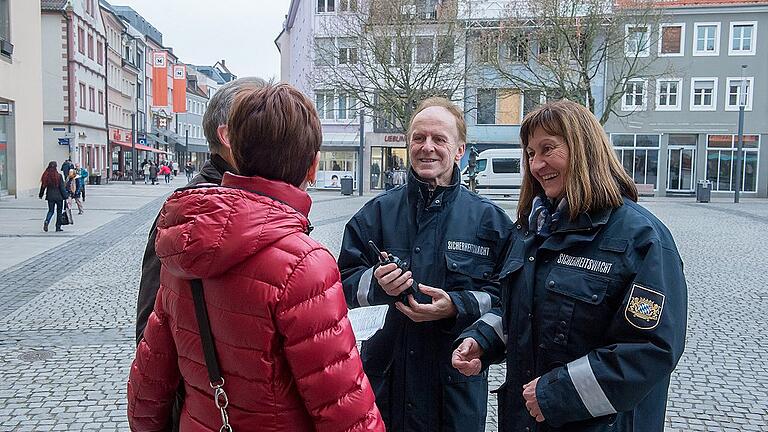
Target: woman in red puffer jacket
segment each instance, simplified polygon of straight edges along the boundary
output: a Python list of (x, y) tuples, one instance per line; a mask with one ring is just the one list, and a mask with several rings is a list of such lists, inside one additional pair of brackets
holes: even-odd
[(229, 423), (235, 431), (384, 431), (384, 427), (356, 348), (335, 260), (328, 250), (308, 236), (311, 200), (304, 189), (315, 177), (321, 140), (320, 122), (311, 102), (297, 90), (283, 83), (237, 93), (227, 127), (220, 127), (221, 135), (228, 136), (239, 176), (226, 172), (221, 187), (198, 187), (175, 192), (164, 205), (157, 226), (156, 251), (162, 263), (161, 282), (155, 306), (131, 368), (128, 386), (128, 417), (132, 431), (168, 430), (174, 398), (183, 382), (184, 396), (179, 431), (218, 431), (223, 424), (219, 409), (215, 406), (198, 329), (190, 286), (191, 279), (201, 279), (213, 338), (229, 401)]

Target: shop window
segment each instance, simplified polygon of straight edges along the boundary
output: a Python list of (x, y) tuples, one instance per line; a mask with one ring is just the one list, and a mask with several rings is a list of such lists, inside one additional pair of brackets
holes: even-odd
[[(708, 135), (707, 140), (707, 153), (706, 178), (712, 182), (712, 189), (716, 191), (734, 191), (736, 176), (735, 164), (738, 141), (738, 135)], [(741, 191), (748, 192), (756, 192), (758, 167), (760, 135), (744, 135), (742, 147), (742, 180)]]
[(660, 24), (660, 30), (661, 36), (659, 40), (659, 56), (681, 56), (684, 54), (685, 24), (681, 23), (674, 24)]
[(611, 138), (614, 149), (625, 170), (633, 179), (636, 184), (652, 184), (655, 190), (657, 188), (658, 166), (660, 135), (656, 134), (612, 134)]

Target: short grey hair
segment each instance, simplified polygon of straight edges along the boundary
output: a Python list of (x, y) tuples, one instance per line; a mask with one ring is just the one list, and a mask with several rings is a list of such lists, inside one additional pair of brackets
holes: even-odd
[(222, 146), (217, 132), (219, 126), (226, 124), (236, 94), (241, 90), (247, 88), (257, 89), (267, 85), (267, 81), (257, 77), (243, 77), (227, 83), (220, 87), (217, 91), (211, 98), (203, 118), (202, 124), (205, 136), (208, 142), (211, 154), (219, 154)]

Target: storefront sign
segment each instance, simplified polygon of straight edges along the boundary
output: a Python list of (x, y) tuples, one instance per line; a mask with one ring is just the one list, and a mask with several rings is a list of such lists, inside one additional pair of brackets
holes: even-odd
[(380, 133), (369, 133), (365, 135), (367, 141), (371, 147), (403, 147), (403, 148), (407, 146), (406, 137), (402, 134)]
[(126, 142), (131, 142), (132, 138), (132, 133), (129, 131), (125, 131), (118, 129), (111, 129), (111, 133), (112, 139), (115, 141)]

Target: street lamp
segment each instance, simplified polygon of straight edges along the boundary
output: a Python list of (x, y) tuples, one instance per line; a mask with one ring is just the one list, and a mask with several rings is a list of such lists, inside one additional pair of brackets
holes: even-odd
[(736, 182), (734, 190), (734, 203), (739, 203), (740, 194), (742, 179), (742, 159), (743, 137), (743, 128), (745, 107), (747, 103), (747, 99), (748, 83), (744, 76), (747, 65), (741, 65), (741, 78), (739, 92), (739, 98), (738, 102), (739, 106), (738, 129), (738, 141), (736, 153)]
[(137, 166), (137, 156), (135, 144), (136, 144), (136, 114), (132, 112), (131, 117), (131, 126), (132, 130), (131, 137), (132, 158), (131, 169), (131, 184), (135, 186), (135, 179), (137, 172), (136, 168)]

